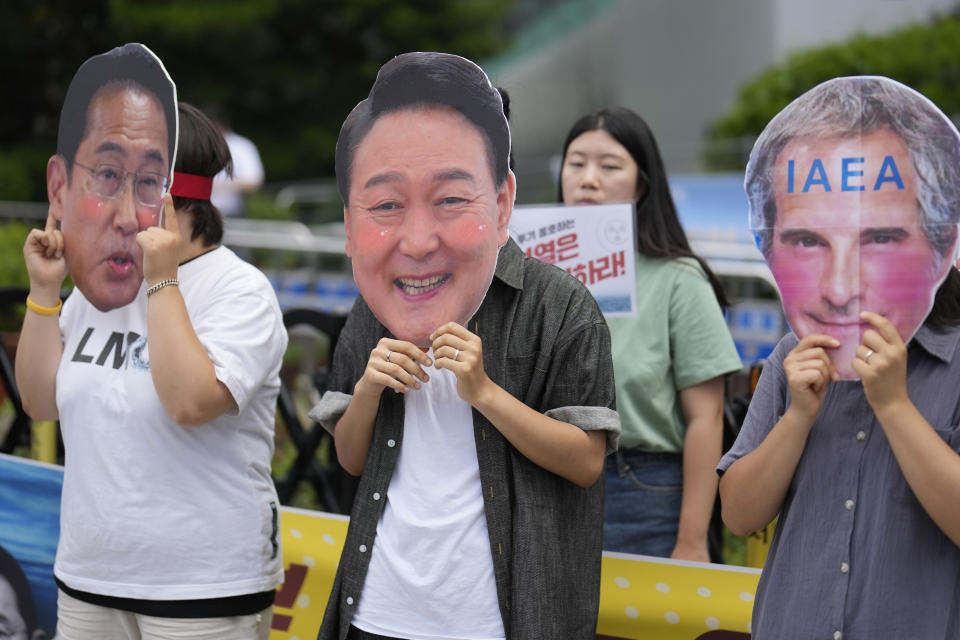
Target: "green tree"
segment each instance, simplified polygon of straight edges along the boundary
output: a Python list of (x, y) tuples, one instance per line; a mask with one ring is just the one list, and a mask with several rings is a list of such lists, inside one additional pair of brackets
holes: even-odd
[(845, 43), (802, 51), (789, 56), (784, 63), (765, 70), (742, 87), (732, 107), (712, 123), (704, 153), (705, 164), (712, 170), (743, 171), (754, 140), (770, 120), (792, 100), (814, 86), (833, 77), (855, 75), (882, 75), (898, 80), (924, 94), (949, 115), (960, 113), (960, 16), (953, 14), (939, 17), (927, 25), (915, 25), (881, 36), (857, 36)]
[(8, 100), (0, 114), (0, 200), (45, 200), (44, 163), (55, 148), (59, 108), (72, 75), (83, 60), (125, 42), (143, 42), (161, 58), (176, 83), (179, 97), (202, 108), (218, 106), (237, 130), (258, 144), (270, 182), (332, 175), (334, 145), (340, 125), (351, 108), (366, 95), (378, 68), (393, 55), (410, 50), (443, 50), (476, 59), (493, 54), (504, 45), (503, 20), (512, 0), (140, 0), (96, 0), (92, 1), (42, 0), (26, 3), (4, 3), (0, 9), (0, 83)]

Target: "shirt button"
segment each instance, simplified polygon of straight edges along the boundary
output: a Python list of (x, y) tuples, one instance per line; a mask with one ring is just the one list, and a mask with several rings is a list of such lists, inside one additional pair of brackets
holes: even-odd
[(848, 563), (844, 562), (842, 562), (840, 566), (840, 571), (845, 574), (849, 572), (849, 567)]
[(347, 597), (346, 599), (346, 603), (349, 605), (351, 605), (354, 603), (354, 599), (351, 597)]
[(857, 441), (861, 441), (865, 440), (866, 436), (865, 432), (861, 430), (862, 431), (858, 431), (856, 435), (856, 439)]
[(378, 492), (374, 492), (372, 495), (372, 497), (374, 501), (379, 501), (381, 496), (382, 495)]
[(842, 635), (841, 631), (838, 630), (833, 633), (833, 639), (836, 640), (842, 640)]
[(847, 499), (844, 505), (847, 510), (853, 510), (855, 504), (853, 500)]
[(397, 444), (396, 443), (394, 439), (389, 439), (387, 442), (387, 446), (392, 448), (393, 447)]
[(367, 551), (367, 547), (365, 544), (361, 544), (360, 546), (359, 544), (359, 549), (360, 553), (364, 553)]

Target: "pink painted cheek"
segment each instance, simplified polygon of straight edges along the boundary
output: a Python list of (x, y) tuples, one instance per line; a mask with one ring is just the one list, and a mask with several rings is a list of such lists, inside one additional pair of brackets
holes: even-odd
[(160, 225), (160, 209), (153, 207), (138, 207), (136, 209), (136, 215), (138, 226), (141, 230), (150, 227)]
[(930, 251), (911, 251), (864, 258), (861, 265), (861, 277), (865, 287), (864, 308), (886, 314), (897, 314), (903, 316), (924, 315), (930, 308), (937, 283), (933, 279)]
[(783, 257), (769, 261), (769, 266), (778, 286), (785, 311), (789, 314), (795, 308), (803, 308), (817, 304), (820, 296), (819, 273), (819, 264), (813, 260), (806, 260), (789, 257)]
[(385, 263), (394, 252), (396, 244), (396, 234), (395, 229), (381, 225), (360, 223), (355, 225), (351, 228), (350, 251), (355, 277), (362, 281), (365, 288), (376, 280), (376, 275), (384, 270)]
[(85, 195), (81, 197), (77, 211), (84, 219), (93, 220), (102, 216), (106, 208), (106, 203), (104, 199), (94, 195)]
[(351, 231), (352, 241), (355, 250), (361, 255), (372, 253), (380, 253), (386, 249), (390, 244), (394, 242), (395, 233), (393, 228), (375, 224), (365, 223), (360, 223), (355, 225)]
[(441, 233), (446, 244), (453, 246), (467, 246), (484, 244), (490, 240), (495, 233), (495, 226), (488, 221), (478, 222), (476, 218), (465, 217), (445, 223)]
[(478, 265), (487, 259), (495, 261), (497, 249), (499, 244), (494, 224), (488, 222), (478, 223), (475, 219), (471, 221), (466, 220), (447, 223), (448, 225), (441, 233), (442, 244), (452, 250), (459, 264), (470, 263)]

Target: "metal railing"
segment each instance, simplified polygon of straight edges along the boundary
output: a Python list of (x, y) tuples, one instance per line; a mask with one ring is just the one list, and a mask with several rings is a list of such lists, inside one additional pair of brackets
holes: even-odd
[(345, 246), (345, 235), (342, 224), (332, 224), (317, 228), (311, 228), (299, 221), (281, 221), (240, 218), (227, 218), (224, 222), (224, 244), (233, 247), (256, 248), (283, 250), (319, 254), (346, 255)]

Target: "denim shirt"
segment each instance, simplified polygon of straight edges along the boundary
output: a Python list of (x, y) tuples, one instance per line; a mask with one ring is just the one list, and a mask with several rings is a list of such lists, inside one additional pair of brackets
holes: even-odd
[[(756, 594), (752, 625), (754, 639), (803, 640), (814, 638), (841, 638), (845, 640), (960, 638), (960, 550), (932, 520), (909, 487), (882, 428), (867, 401), (860, 381), (843, 380), (831, 382), (790, 484)], [(940, 332), (923, 325), (908, 345), (907, 386), (910, 399), (929, 424), (954, 451), (960, 451), (960, 326)], [(789, 391), (782, 360), (799, 341), (790, 333), (778, 345), (765, 366), (742, 429), (733, 447), (721, 460), (717, 469), (722, 472), (761, 443), (789, 405)]]
[[(534, 464), (514, 448), (482, 414), (473, 409), (474, 431), (495, 580), (506, 637), (512, 640), (570, 640), (594, 638), (599, 604), (603, 497), (603, 476), (591, 488), (582, 488)], [(485, 370), (490, 379), (529, 406), (549, 416), (587, 430), (606, 429), (608, 452), (615, 450), (620, 424), (616, 411), (609, 331), (593, 298), (577, 279), (557, 268), (526, 257), (511, 239), (501, 250), (494, 278), (481, 307), (466, 327), (481, 337)], [(403, 440), (404, 409), (403, 394), (382, 393), (369, 451), (354, 503), (344, 549), (318, 638), (344, 640), (361, 594), (381, 513)], [(362, 299), (357, 300), (338, 342), (331, 371), (330, 388), (310, 414), (331, 431), (349, 403), (355, 382), (361, 377), (372, 348), (389, 332), (378, 322)]]

